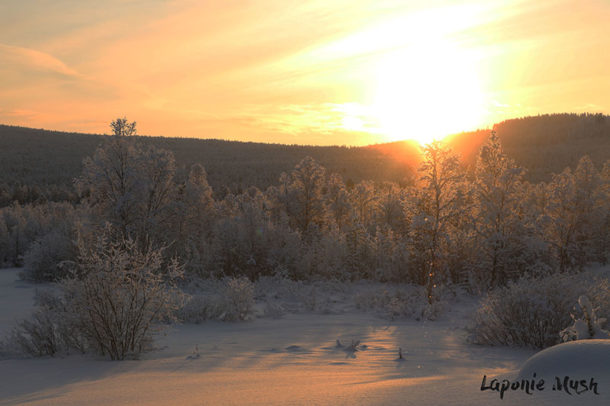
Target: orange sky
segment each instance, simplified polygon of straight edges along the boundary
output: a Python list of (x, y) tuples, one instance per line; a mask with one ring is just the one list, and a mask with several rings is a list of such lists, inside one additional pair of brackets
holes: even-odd
[(140, 134), (196, 137), (282, 143), (358, 145), (411, 138), (424, 141), (448, 133), (481, 128), (506, 118), (553, 112), (610, 112), (610, 0), (465, 1), (293, 0), (238, 1), (152, 0), (22, 0), (0, 2), (0, 123), (79, 132), (109, 132), (108, 123), (121, 115), (137, 122)]

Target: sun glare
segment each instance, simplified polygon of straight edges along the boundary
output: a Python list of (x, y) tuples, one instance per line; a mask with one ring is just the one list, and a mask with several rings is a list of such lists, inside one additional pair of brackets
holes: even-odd
[(376, 89), (373, 104), (373, 114), (378, 118), (380, 130), (388, 141), (412, 139), (424, 144), (453, 133), (474, 129), (480, 125), (484, 112), (483, 94), (472, 55), (447, 41), (439, 40), (421, 43), (416, 46), (407, 47), (385, 56), (378, 65)]

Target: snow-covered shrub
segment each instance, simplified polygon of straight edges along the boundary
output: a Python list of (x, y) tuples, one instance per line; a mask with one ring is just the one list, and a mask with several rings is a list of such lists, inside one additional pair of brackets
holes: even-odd
[(265, 304), (264, 310), (264, 314), (266, 317), (270, 317), (275, 319), (279, 319), (280, 318), (285, 314), (285, 310), (283, 306), (282, 305), (268, 300)]
[(70, 315), (74, 317), (79, 332), (88, 339), (89, 348), (114, 360), (119, 360), (140, 354), (152, 340), (152, 335), (158, 323), (172, 317), (177, 307), (174, 280), (182, 276), (182, 267), (175, 261), (165, 264), (162, 257), (162, 250), (140, 250), (134, 240), (120, 240), (114, 243), (109, 239), (111, 231), (108, 227), (91, 248), (85, 247), (83, 243), (79, 242), (79, 257), (73, 265), (73, 277), (60, 282), (61, 298), (65, 303)]
[(36, 357), (47, 356), (52, 356), (63, 349), (63, 347), (55, 321), (54, 313), (46, 309), (38, 309), (32, 314), (30, 318), (19, 321), (17, 325), (13, 330), (9, 339), (12, 345), (12, 347), (25, 354)]
[(24, 256), (34, 242), (53, 230), (70, 228), (74, 222), (77, 214), (73, 206), (68, 203), (52, 203), (22, 206), (16, 203), (9, 207), (0, 208), (0, 254), (0, 265), (19, 266), (23, 265)]
[(332, 313), (332, 306), (330, 298), (323, 292), (314, 285), (305, 285), (305, 289), (306, 290), (302, 291), (301, 299), (304, 305), (304, 310), (321, 314), (328, 314)]
[(68, 232), (60, 229), (56, 229), (49, 232), (33, 242), (29, 249), (24, 256), (24, 270), (19, 274), (22, 279), (36, 282), (49, 281), (56, 281), (66, 276), (66, 272), (62, 269), (61, 264), (63, 261), (74, 260), (77, 253), (76, 245), (74, 242), (74, 236)]
[(346, 282), (341, 282), (330, 280), (321, 280), (313, 282), (309, 281), (296, 281), (277, 275), (278, 276), (261, 278), (255, 283), (255, 297), (258, 301), (265, 302), (267, 307), (272, 306), (280, 306), (282, 313), (286, 312), (291, 313), (313, 312), (323, 314), (331, 313), (336, 310), (333, 306), (338, 303), (346, 303), (350, 297), (348, 292), (350, 284)]
[(575, 275), (557, 274), (541, 279), (528, 279), (524, 278), (505, 287), (494, 290), (485, 297), (475, 315), (474, 325), (471, 329), (472, 341), (479, 344), (519, 346), (539, 348), (543, 348), (557, 344), (560, 338), (559, 333), (571, 323), (570, 312), (579, 295), (586, 294), (604, 310), (604, 316), (610, 308), (610, 287), (607, 278), (597, 278), (592, 271)]
[(246, 320), (252, 317), (254, 309), (254, 286), (250, 280), (244, 277), (238, 278), (227, 278), (221, 281), (217, 280), (202, 280), (190, 289), (194, 291), (189, 297), (185, 304), (176, 312), (177, 318), (185, 322), (194, 323), (200, 323), (207, 320), (234, 321)]
[(176, 313), (178, 319), (183, 322), (198, 324), (208, 320), (220, 320), (224, 312), (220, 296), (196, 294), (197, 295), (191, 295), (183, 306)]
[(603, 328), (606, 322), (605, 318), (598, 317), (596, 313), (599, 309), (594, 308), (587, 296), (583, 295), (578, 298), (578, 304), (574, 307), (582, 313), (582, 318), (577, 318), (573, 313), (571, 316), (574, 321), (573, 325), (568, 327), (560, 332), (561, 340), (564, 342), (585, 339), (606, 339), (610, 338), (610, 332), (604, 329)]
[(248, 278), (244, 277), (238, 278), (231, 278), (226, 281), (226, 285), (224, 293), (225, 306), (223, 319), (228, 321), (245, 320), (250, 318), (253, 312), (254, 300), (254, 287)]
[(55, 292), (50, 290), (37, 290), (35, 297), (36, 309), (29, 318), (19, 321), (8, 337), (6, 345), (14, 352), (36, 357), (45, 356), (53, 356), (58, 353), (67, 353), (73, 350), (85, 352), (87, 345), (87, 341), (79, 327), (77, 318), (71, 313), (66, 300)]
[(419, 320), (433, 320), (439, 317), (443, 311), (445, 306), (445, 301), (441, 299), (431, 304), (428, 303), (425, 287), (413, 285), (405, 285), (406, 286), (388, 288), (386, 285), (380, 288), (358, 293), (354, 299), (357, 308), (361, 310), (368, 311), (372, 310), (379, 313), (383, 316), (391, 319), (404, 318), (409, 318)]

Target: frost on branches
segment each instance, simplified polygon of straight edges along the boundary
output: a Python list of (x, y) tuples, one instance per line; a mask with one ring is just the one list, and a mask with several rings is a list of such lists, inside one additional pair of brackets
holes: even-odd
[(582, 318), (576, 318), (574, 314), (570, 314), (574, 322), (573, 325), (568, 327), (560, 332), (560, 335), (563, 342), (585, 339), (610, 339), (610, 332), (603, 329), (607, 319), (598, 317), (596, 313), (598, 309), (594, 308), (587, 296), (583, 295), (578, 298), (578, 304), (574, 307), (579, 308), (583, 315)]

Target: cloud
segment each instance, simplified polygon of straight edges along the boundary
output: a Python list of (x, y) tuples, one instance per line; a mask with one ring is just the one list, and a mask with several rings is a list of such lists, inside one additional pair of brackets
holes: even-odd
[(69, 77), (78, 77), (80, 74), (66, 65), (60, 60), (49, 54), (43, 52), (28, 48), (0, 44), (0, 70), (24, 70), (57, 74)]
[[(245, 140), (329, 143), (364, 143), (361, 132), (376, 138), (379, 129), (374, 117), (365, 107), (374, 103), (384, 67), (397, 54), (425, 62), (414, 49), (456, 49), (457, 66), (472, 66), (488, 99), (484, 124), (531, 112), (564, 111), (577, 106), (608, 106), (608, 86), (607, 21), (610, 16), (610, 8), (597, 0), (586, 1), (574, 8), (569, 0), (467, 0), (459, 2), (448, 0), (359, 0), (288, 2), (284, 0), (251, 1), (149, 0), (108, 0), (101, 9), (94, 0), (40, 2), (36, 0), (22, 0), (1, 6), (0, 83), (0, 120), (16, 121), (18, 116), (6, 111), (36, 111), (37, 115), (22, 115), (20, 123), (57, 128), (70, 128), (78, 123), (87, 131), (106, 131), (107, 123), (116, 115), (125, 115), (141, 124), (146, 133), (187, 136), (209, 136)], [(442, 65), (455, 70), (453, 59)]]

